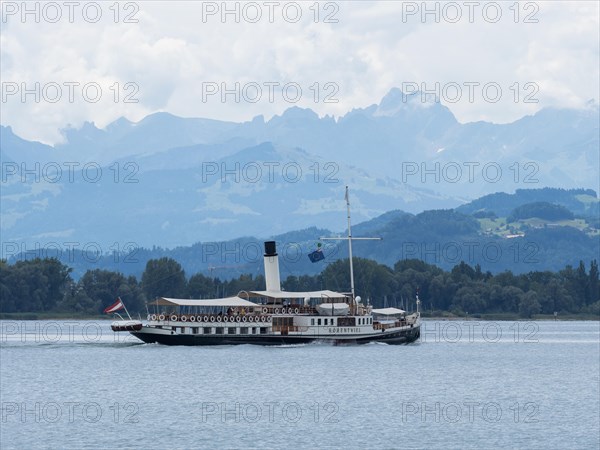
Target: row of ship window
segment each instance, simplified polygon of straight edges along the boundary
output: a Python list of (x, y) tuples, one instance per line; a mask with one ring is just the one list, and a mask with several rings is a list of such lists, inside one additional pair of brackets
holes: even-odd
[[(268, 329), (267, 327), (169, 327), (174, 331), (180, 330), (181, 333), (186, 333), (186, 328), (191, 328), (191, 334), (266, 334)], [(311, 318), (311, 325), (323, 326), (334, 326), (336, 318), (316, 318), (318, 319)], [(357, 325), (367, 325), (372, 324), (372, 318), (363, 317), (365, 318), (358, 317), (357, 319)], [(350, 326), (354, 326), (354, 324), (341, 324), (339, 325)], [(158, 328), (162, 328), (160, 325)]]
[(179, 329), (180, 333), (186, 334), (186, 328), (191, 328), (191, 334), (215, 334), (219, 335), (224, 334), (266, 334), (269, 327), (170, 327), (172, 331), (176, 331)]
[[(323, 325), (327, 326), (328, 325), (335, 325), (335, 318), (325, 318), (321, 319), (321, 318), (316, 319), (312, 318), (311, 321), (311, 325), (314, 326), (316, 321), (317, 326)], [(357, 325), (365, 325), (372, 324), (372, 318), (368, 317), (358, 317), (357, 320)], [(342, 324), (345, 326), (354, 326), (354, 324)]]

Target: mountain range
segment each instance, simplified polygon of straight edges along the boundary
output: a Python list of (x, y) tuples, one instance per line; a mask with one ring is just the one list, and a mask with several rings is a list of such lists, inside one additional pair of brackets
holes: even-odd
[(92, 123), (63, 130), (64, 142), (52, 146), (19, 138), (10, 127), (0, 126), (0, 157), (2, 162), (1, 227), (4, 256), (41, 247), (74, 248), (109, 253), (116, 249), (187, 246), (198, 242), (223, 241), (239, 236), (272, 236), (313, 226), (340, 231), (345, 228), (344, 186), (349, 185), (354, 221), (368, 221), (394, 209), (414, 214), (427, 210), (455, 208), (479, 197), (501, 191), (511, 193), (520, 188), (539, 188), (547, 186), (597, 189), (599, 176), (599, 104), (591, 102), (584, 110), (546, 109), (506, 125), (483, 122), (460, 124), (449, 109), (436, 100), (424, 99), (419, 92), (408, 95), (394, 88), (378, 104), (352, 110), (340, 118), (320, 117), (311, 110), (293, 107), (267, 121), (262, 116), (240, 123), (194, 118), (182, 118), (160, 111), (134, 123), (122, 117), (100, 130)]

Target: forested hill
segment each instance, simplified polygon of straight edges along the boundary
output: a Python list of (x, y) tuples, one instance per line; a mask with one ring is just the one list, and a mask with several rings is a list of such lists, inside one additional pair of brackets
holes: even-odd
[[(598, 216), (598, 199), (595, 192), (590, 190), (545, 189), (519, 190), (514, 194), (499, 193), (484, 197), (454, 210), (430, 210), (415, 215), (400, 211), (392, 211), (352, 227), (354, 236), (380, 236), (383, 241), (356, 241), (354, 255), (371, 259), (390, 266), (403, 259), (419, 259), (447, 270), (462, 262), (472, 265), (480, 265), (483, 270), (495, 274), (507, 270), (517, 273), (545, 270), (557, 271), (568, 265), (576, 266), (580, 260), (589, 261), (597, 258), (600, 253), (600, 226)], [(106, 269), (140, 277), (148, 260), (164, 257), (172, 258), (180, 263), (187, 273), (202, 273), (207, 276), (229, 279), (245, 274), (259, 275), (263, 272), (262, 253), (262, 241), (269, 239), (277, 240), (280, 256), (282, 276), (316, 275), (327, 265), (348, 256), (346, 241), (320, 241), (322, 236), (345, 235), (345, 231), (334, 233), (325, 229), (314, 227), (273, 236), (245, 237), (223, 242), (199, 242), (191, 246), (169, 249), (159, 248), (132, 248), (130, 252), (98, 255), (91, 252), (48, 250), (13, 255), (9, 263), (39, 257), (56, 256), (62, 262), (73, 268), (73, 277), (78, 280), (88, 269)], [(307, 255), (316, 249), (319, 241), (326, 259), (312, 264)]]
[(563, 206), (577, 216), (597, 217), (600, 213), (598, 198), (596, 192), (590, 189), (571, 189), (551, 188), (550, 187), (538, 189), (517, 189), (514, 194), (510, 194), (502, 192), (486, 195), (459, 207), (455, 210), (465, 214), (472, 214), (479, 211), (489, 211), (493, 212), (500, 217), (507, 216), (516, 208), (525, 204), (536, 202), (547, 202)]
[[(598, 208), (594, 191), (569, 191), (542, 189), (510, 195), (487, 196), (481, 208), (425, 211), (416, 215), (398, 211), (392, 211), (353, 227), (353, 237), (374, 236), (384, 238), (380, 241), (356, 241), (354, 247), (356, 282), (362, 296), (378, 306), (400, 305), (407, 307), (417, 287), (421, 290), (425, 310), (464, 313), (518, 313), (524, 317), (542, 313), (579, 313), (597, 315), (600, 311), (600, 299), (597, 262), (600, 249), (598, 218), (580, 213)], [(264, 289), (262, 238), (245, 237), (225, 242), (201, 242), (189, 247), (144, 249), (136, 248), (127, 254), (97, 255), (77, 251), (17, 254), (7, 263), (0, 260), (0, 312), (11, 313), (34, 312), (60, 312), (97, 314), (119, 294), (134, 311), (144, 311), (144, 302), (159, 295), (187, 298), (202, 298), (233, 295), (242, 290)], [(313, 227), (267, 238), (277, 240), (283, 286), (286, 290), (349, 289), (346, 241), (321, 241), (319, 237), (335, 235), (328, 230)], [(319, 243), (325, 259), (311, 264), (307, 254), (316, 250)], [(574, 199), (582, 199), (589, 208), (573, 207)], [(500, 207), (494, 207), (493, 198), (500, 198)], [(56, 255), (61, 260), (45, 258)]]

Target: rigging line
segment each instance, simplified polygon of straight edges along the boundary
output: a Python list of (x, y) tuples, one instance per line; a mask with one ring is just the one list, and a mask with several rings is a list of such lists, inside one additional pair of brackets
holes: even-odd
[[(280, 265), (282, 265), (287, 272), (288, 274), (286, 277), (286, 278), (294, 274), (292, 272), (289, 268), (285, 262), (284, 258), (282, 256), (279, 260)], [(282, 277), (280, 275), (280, 282)]]

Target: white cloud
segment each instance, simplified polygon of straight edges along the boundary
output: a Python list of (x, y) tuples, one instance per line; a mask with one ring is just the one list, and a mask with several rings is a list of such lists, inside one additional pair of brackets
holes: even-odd
[[(488, 23), (477, 8), (470, 24), (464, 2), (454, 2), (461, 6), (463, 16), (456, 24), (449, 21), (451, 11), (444, 12), (444, 3), (428, 3), (430, 9), (439, 4), (441, 16), (438, 24), (430, 14), (423, 23), (419, 14), (403, 16), (411, 5), (421, 8), (422, 2), (331, 2), (340, 8), (324, 10), (324, 2), (320, 2), (319, 23), (315, 23), (313, 3), (300, 3), (303, 17), (295, 24), (282, 18), (281, 7), (276, 8), (273, 23), (268, 22), (268, 9), (264, 5), (259, 23), (236, 22), (231, 14), (223, 24), (217, 15), (203, 18), (202, 9), (212, 2), (139, 2), (138, 23), (116, 23), (109, 3), (102, 3), (103, 15), (99, 23), (89, 23), (76, 14), (73, 24), (66, 20), (66, 10), (58, 23), (34, 22), (30, 16), (25, 23), (11, 15), (1, 26), (1, 82), (46, 86), (53, 82), (99, 83), (103, 96), (96, 104), (85, 100), (79, 86), (73, 102), (66, 101), (67, 87), (63, 88), (63, 99), (55, 104), (42, 100), (37, 104), (30, 94), (23, 103), (17, 94), (1, 101), (2, 125), (11, 125), (20, 136), (52, 143), (62, 139), (58, 130), (70, 123), (77, 126), (88, 120), (101, 127), (123, 115), (135, 121), (154, 111), (165, 110), (178, 115), (245, 121), (261, 113), (268, 118), (293, 105), (276, 89), (274, 102), (269, 102), (265, 82), (298, 83), (303, 91), (297, 106), (314, 108), (319, 114), (341, 115), (354, 108), (377, 103), (390, 89), (411, 81), (429, 88), (456, 83), (463, 88), (460, 102), (445, 102), (461, 121), (488, 120), (506, 123), (546, 106), (582, 107), (589, 98), (599, 98), (598, 2), (527, 2), (538, 7), (538, 11), (527, 10), (520, 2), (519, 23), (514, 23), (514, 3), (500, 3), (503, 17), (496, 23)], [(230, 94), (223, 103), (218, 94), (203, 102), (202, 87), (205, 82), (227, 83), (227, 87), (255, 82), (264, 88), (259, 102), (235, 101)], [(496, 82), (503, 90), (498, 103), (484, 101), (481, 88), (476, 88), (474, 102), (469, 102), (465, 82)], [(324, 96), (334, 90), (323, 90), (325, 82), (337, 83), (336, 103), (324, 103)], [(523, 103), (523, 96), (534, 91), (523, 89), (525, 82), (535, 83), (537, 103)], [(533, 11), (538, 23), (523, 23), (525, 16)], [(333, 13), (337, 23), (321, 23), (328, 13)], [(124, 103), (124, 95), (130, 93), (138, 103)], [(139, 91), (123, 89), (127, 82), (135, 83)], [(319, 83), (319, 100), (315, 103), (315, 82)], [(519, 101), (515, 102), (515, 83), (519, 83)], [(119, 100), (115, 101), (115, 83), (119, 83)], [(455, 94), (449, 87), (443, 101)], [(127, 11), (120, 11), (121, 22)]]

